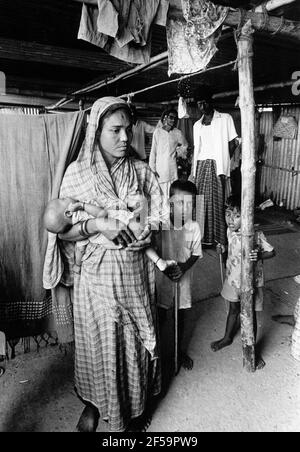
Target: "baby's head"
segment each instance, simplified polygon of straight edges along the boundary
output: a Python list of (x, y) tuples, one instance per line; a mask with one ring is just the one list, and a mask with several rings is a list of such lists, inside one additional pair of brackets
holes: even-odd
[(68, 209), (69, 205), (75, 202), (75, 200), (69, 197), (64, 198), (60, 198), (56, 199), (50, 201), (47, 206), (44, 215), (44, 224), (46, 229), (50, 232), (58, 234), (66, 232), (72, 224), (72, 219), (71, 221), (72, 213)]
[(172, 223), (181, 226), (193, 218), (193, 212), (196, 206), (196, 202), (197, 190), (196, 185), (189, 181), (185, 181), (177, 180), (171, 184), (170, 191), (170, 209), (171, 219)]
[(231, 231), (238, 231), (241, 227), (241, 197), (239, 196), (230, 196), (227, 200), (226, 204), (225, 217), (226, 223), (228, 227)]

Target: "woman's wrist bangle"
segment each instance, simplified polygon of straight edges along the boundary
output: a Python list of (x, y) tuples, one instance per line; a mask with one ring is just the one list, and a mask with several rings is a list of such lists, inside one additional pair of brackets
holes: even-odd
[(161, 261), (161, 256), (160, 258), (159, 256), (155, 263), (156, 266), (158, 262), (160, 259)]
[(89, 231), (88, 233), (87, 225), (89, 220), (88, 219), (84, 221), (84, 231), (87, 237), (89, 236)]
[(80, 223), (79, 232), (80, 235), (85, 238), (89, 237), (89, 234), (87, 230), (87, 224), (88, 220), (85, 220)]

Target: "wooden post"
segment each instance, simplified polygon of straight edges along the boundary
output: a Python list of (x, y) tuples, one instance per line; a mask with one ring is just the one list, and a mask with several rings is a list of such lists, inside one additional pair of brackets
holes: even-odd
[(250, 20), (244, 26), (238, 38), (239, 78), (239, 104), (241, 112), (242, 132), (242, 205), (241, 209), (242, 221), (242, 253), (241, 310), (241, 328), (243, 351), (243, 357), (244, 367), (250, 372), (256, 371), (255, 360), (255, 343), (253, 321), (254, 310), (253, 307), (253, 263), (250, 261), (249, 254), (253, 248), (254, 238), (254, 212), (255, 190), (255, 176), (256, 172), (255, 157), (255, 108), (254, 97), (252, 64), (253, 50), (253, 30)]

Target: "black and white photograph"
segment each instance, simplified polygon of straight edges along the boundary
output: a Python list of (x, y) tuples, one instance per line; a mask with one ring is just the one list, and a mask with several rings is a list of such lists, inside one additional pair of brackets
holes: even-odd
[(0, 432), (97, 433), (92, 437), (97, 447), (146, 448), (201, 447), (199, 433), (300, 433), (300, 0), (0, 0)]

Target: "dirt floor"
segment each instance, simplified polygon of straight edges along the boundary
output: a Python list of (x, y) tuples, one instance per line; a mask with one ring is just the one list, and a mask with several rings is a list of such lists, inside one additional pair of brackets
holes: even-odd
[[(153, 417), (149, 432), (300, 432), (300, 362), (294, 360), (290, 353), (292, 327), (275, 323), (270, 317), (276, 313), (291, 314), (300, 294), (300, 286), (292, 278), (300, 273), (300, 228), (276, 215), (277, 221), (260, 219), (270, 242), (276, 247), (277, 257), (265, 263), (266, 276), (265, 309), (260, 318), (259, 347), (267, 365), (264, 369), (252, 374), (243, 369), (240, 336), (236, 337), (233, 345), (217, 353), (211, 352), (210, 343), (223, 335), (226, 316), (226, 310), (223, 300), (218, 296), (221, 284), (218, 257), (213, 250), (205, 250), (204, 258), (195, 268), (194, 307), (189, 318), (186, 340), (189, 344), (189, 353), (195, 362), (192, 372), (181, 369), (177, 377), (173, 376), (173, 351), (172, 312), (167, 311), (167, 319), (162, 329), (163, 380), (164, 392)], [(17, 348), (17, 357), (6, 362), (6, 373), (0, 379), (0, 432), (73, 432), (83, 406), (73, 390), (73, 360), (71, 350), (66, 355), (56, 346), (43, 347), (37, 353), (32, 343), (32, 352), (24, 354), (21, 345)], [(106, 423), (100, 422), (98, 431), (107, 432)]]

